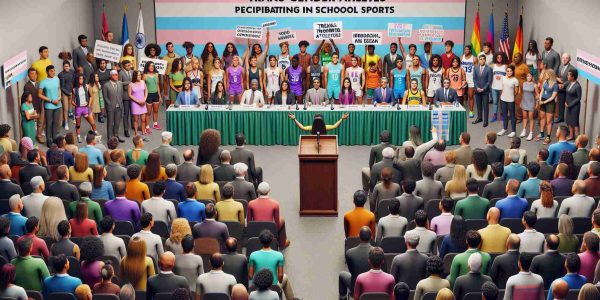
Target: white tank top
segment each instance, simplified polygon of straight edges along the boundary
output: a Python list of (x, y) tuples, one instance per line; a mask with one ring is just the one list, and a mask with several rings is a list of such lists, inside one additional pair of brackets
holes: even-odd
[(531, 66), (533, 66), (534, 71), (536, 69), (537, 69), (538, 54), (533, 54), (533, 55), (528, 52), (527, 52), (525, 57), (525, 61), (526, 65)]
[(441, 66), (438, 71), (434, 72), (430, 67), (428, 70), (428, 82), (427, 93), (427, 97), (434, 97), (435, 93), (436, 90), (442, 87), (443, 68)]
[(217, 83), (220, 81), (224, 83), (223, 78), (224, 80), (224, 75), (223, 77), (224, 72), (221, 70), (220, 69), (218, 73), (214, 73), (214, 69), (212, 73), (211, 71), (211, 93), (214, 93)]
[[(279, 90), (280, 88), (280, 75), (282, 71), (283, 70), (279, 67), (275, 67), (274, 69), (270, 67), (266, 69), (265, 70), (265, 71), (267, 79), (267, 87), (266, 87), (269, 92), (275, 92)], [(270, 94), (269, 97), (271, 96)]]
[(502, 90), (503, 86), (502, 82), (502, 78), (506, 75), (506, 65), (502, 65), (498, 66), (499, 65), (495, 64), (493, 66), (493, 74), (492, 89), (497, 90)]
[(285, 71), (285, 70), (291, 63), (289, 53), (287, 56), (282, 56), (281, 54), (278, 58), (278, 64), (277, 62), (278, 67)]

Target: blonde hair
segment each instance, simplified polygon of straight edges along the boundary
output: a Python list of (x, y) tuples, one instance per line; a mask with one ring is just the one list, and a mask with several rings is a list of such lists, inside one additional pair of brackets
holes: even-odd
[(597, 299), (600, 297), (600, 293), (597, 288), (593, 284), (589, 283), (585, 283), (581, 288), (578, 296), (578, 300), (582, 300)]
[(189, 224), (188, 220), (184, 218), (178, 218), (172, 221), (171, 230), (169, 238), (172, 242), (179, 244), (184, 237), (189, 234), (190, 236), (192, 233)]
[(78, 300), (82, 300), (91, 299), (92, 297), (92, 292), (89, 285), (85, 284), (78, 285), (74, 292), (75, 296)]
[(449, 195), (452, 193), (462, 193), (467, 192), (466, 183), (467, 179), (466, 170), (463, 165), (455, 165), (454, 171), (452, 179), (447, 182), (445, 188), (447, 195)]
[(199, 181), (202, 184), (209, 184), (214, 182), (214, 177), (213, 170), (211, 166), (207, 164), (201, 166), (200, 170)]
[(67, 219), (65, 211), (62, 200), (57, 197), (49, 197), (44, 201), (40, 218), (40, 229), (38, 233), (39, 236), (50, 236), (56, 241), (60, 240), (61, 236), (58, 232), (58, 224), (62, 221)]
[(549, 86), (552, 86), (557, 83), (557, 76), (554, 70), (552, 69), (546, 69), (545, 72), (546, 81), (547, 81)]
[(444, 289), (439, 290), (435, 299), (436, 300), (455, 300), (455, 297), (453, 293), (450, 289), (446, 288), (442, 288)]

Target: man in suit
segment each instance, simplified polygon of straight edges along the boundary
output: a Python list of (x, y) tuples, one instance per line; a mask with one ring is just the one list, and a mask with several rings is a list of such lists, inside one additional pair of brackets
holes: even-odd
[(386, 167), (392, 169), (393, 177), (392, 183), (393, 182), (399, 183), (402, 178), (402, 173), (395, 167), (393, 163), (394, 151), (391, 147), (388, 147), (384, 149), (383, 148), (382, 153), (383, 159), (379, 162), (374, 164), (371, 169), (370, 176), (370, 191), (372, 191), (375, 186), (380, 178), (381, 171)]
[(407, 179), (402, 181), (402, 186), (403, 194), (395, 198), (400, 202), (400, 208), (401, 216), (405, 217), (409, 222), (413, 220), (415, 216), (415, 214), (419, 209), (423, 209), (424, 204), (423, 199), (413, 194), (416, 187), (415, 181), (411, 179)]
[(86, 59), (84, 64), (80, 65), (83, 69), (84, 79), (89, 80), (90, 79), (92, 74), (95, 72), (96, 68), (95, 58), (92, 52), (88, 52), (86, 56), (85, 55)]
[(394, 105), (395, 103), (394, 99), (393, 90), (392, 89), (388, 87), (388, 80), (386, 77), (382, 77), (380, 81), (381, 86), (380, 87), (380, 88), (375, 89), (375, 93), (373, 101), (374, 106), (375, 105)]
[(262, 182), (263, 177), (263, 173), (262, 168), (255, 165), (254, 153), (250, 150), (246, 149), (245, 146), (246, 141), (243, 133), (237, 133), (235, 137), (236, 143), (236, 148), (231, 151), (231, 164), (235, 165), (237, 163), (244, 163), (248, 168), (248, 180), (253, 183), (257, 187), (260, 182)]
[(192, 233), (195, 239), (200, 238), (214, 238), (219, 242), (220, 250), (222, 253), (226, 251), (225, 242), (229, 237), (229, 232), (227, 226), (223, 223), (216, 220), (217, 211), (215, 205), (211, 203), (207, 204), (205, 209), (206, 219), (202, 222), (194, 225), (192, 229)]
[(11, 181), (12, 174), (10, 168), (8, 164), (0, 165), (0, 199), (8, 199), (12, 196), (17, 194), (23, 198), (24, 194), (20, 186), (16, 184)]
[(39, 97), (38, 92), (39, 85), (37, 82), (38, 75), (36, 69), (32, 68), (28, 68), (28, 80), (24, 86), (24, 93), (27, 92), (31, 94), (33, 99), (32, 103), (34, 109), (39, 116), (39, 118), (37, 121), (37, 135), (36, 139), (41, 143), (45, 143), (45, 140), (42, 134), (44, 130), (45, 121), (44, 106), (42, 101)]
[(390, 44), (390, 53), (386, 54), (383, 59), (382, 64), (382, 74), (386, 74), (383, 76), (387, 77), (390, 73), (396, 66), (396, 60), (400, 58), (400, 56), (397, 52), (398, 48), (398, 44), (394, 42)]
[(309, 89), (306, 93), (304, 101), (307, 103), (317, 105), (327, 105), (328, 103), (328, 96), (327, 98), (328, 93), (326, 89), (320, 87), (320, 83), (321, 83), (319, 78), (313, 78), (313, 88)]
[(456, 164), (460, 164), (464, 166), (465, 168), (469, 165), (472, 164), (472, 150), (469, 144), (470, 142), (470, 134), (467, 132), (462, 132), (459, 138), (460, 146), (459, 148), (455, 150), (456, 154)]
[(124, 107), (129, 105), (130, 102), (124, 103), (123, 98), (124, 94), (122, 82), (119, 81), (118, 71), (111, 69), (110, 74), (111, 80), (101, 87), (105, 103), (105, 108), (107, 112), (107, 138), (116, 137), (121, 142), (125, 142), (119, 135), (119, 129), (123, 113)]
[(552, 180), (554, 176), (554, 171), (553, 167), (546, 162), (547, 157), (548, 158), (549, 154), (548, 150), (546, 148), (542, 148), (538, 151), (537, 160), (540, 167), (540, 171), (538, 173), (538, 178), (541, 180)]
[(253, 200), (257, 198), (255, 188), (252, 183), (245, 180), (247, 174), (248, 168), (246, 164), (242, 163), (235, 163), (234, 168), (236, 174), (236, 178), (231, 182), (234, 188), (234, 194), (233, 199), (243, 199), (249, 202), (249, 201)]
[(588, 144), (588, 139), (587, 135), (583, 134), (582, 134), (577, 137), (575, 141), (575, 145), (577, 149), (572, 155), (573, 155), (573, 164), (578, 168), (589, 162), (589, 152), (586, 148)]
[(558, 235), (552, 234), (545, 238), (546, 249), (547, 249), (546, 253), (540, 254), (533, 258), (531, 268), (531, 272), (540, 275), (544, 280), (544, 289), (549, 289), (552, 281), (565, 275), (564, 265), (565, 261), (565, 257), (560, 254), (557, 250), (559, 243)]
[(370, 174), (370, 170), (375, 163), (380, 162), (383, 158), (382, 152), (384, 148), (391, 147), (395, 152), (396, 146), (389, 143), (390, 135), (390, 131), (385, 130), (380, 133), (380, 144), (371, 147), (370, 151), (369, 160), (369, 167), (364, 167), (362, 170), (362, 174), (363, 190), (367, 191), (369, 190)]
[(172, 293), (175, 289), (180, 288), (190, 289), (186, 277), (176, 275), (172, 272), (175, 265), (175, 256), (172, 252), (168, 251), (160, 255), (159, 262), (160, 272), (156, 275), (149, 277), (147, 284), (147, 298), (152, 299), (158, 293)]
[(496, 162), (504, 163), (504, 152), (503, 150), (498, 148), (495, 144), (495, 142), (497, 138), (497, 133), (494, 131), (488, 131), (490, 132), (486, 133), (485, 140), (486, 148), (485, 146), (484, 150), (488, 159), (488, 162), (490, 165)]
[(404, 150), (406, 158), (404, 161), (397, 161), (395, 165), (403, 176), (403, 180), (410, 179), (415, 181), (422, 180), (421, 164), (421, 160), (414, 158), (415, 150), (412, 146), (405, 146)]
[(21, 184), (28, 182), (35, 176), (40, 176), (43, 178), (44, 182), (48, 181), (50, 177), (50, 173), (46, 167), (40, 165), (40, 159), (39, 150), (35, 149), (31, 150), (27, 153), (27, 159), (29, 163), (21, 168), (19, 171), (19, 179)]
[(223, 150), (220, 155), (221, 164), (216, 168), (214, 170), (214, 181), (224, 181), (229, 182), (235, 180), (236, 175), (234, 167), (231, 164), (231, 153), (227, 150)]
[(178, 165), (180, 162), (179, 155), (179, 151), (169, 144), (172, 142), (172, 133), (168, 131), (161, 132), (162, 144), (158, 147), (152, 150), (160, 155), (161, 166), (165, 166), (169, 164), (174, 164)]
[(426, 268), (428, 256), (416, 250), (420, 240), (419, 235), (407, 233), (405, 236), (406, 252), (398, 255), (393, 258), (389, 273), (394, 276), (396, 282), (402, 282), (407, 283), (411, 290), (415, 289), (418, 282), (426, 277)]
[(86, 63), (86, 57), (89, 52), (88, 45), (87, 36), (82, 34), (78, 36), (78, 41), (80, 45), (80, 46), (74, 49), (73, 52), (73, 67), (76, 71), (79, 66), (84, 66)]
[(440, 106), (442, 102), (447, 103), (445, 104), (454, 103), (458, 101), (458, 97), (457, 93), (454, 89), (450, 88), (450, 81), (448, 78), (444, 78), (443, 81), (443, 86), (435, 91), (434, 96), (434, 103), (438, 106)]
[(165, 199), (174, 199), (180, 202), (182, 202), (187, 199), (184, 186), (180, 183), (176, 181), (177, 171), (177, 166), (174, 164), (168, 164), (165, 168), (165, 172), (168, 178), (165, 182), (165, 191), (163, 197)]
[(566, 96), (566, 88), (568, 84), (567, 76), (570, 71), (575, 70), (575, 68), (570, 62), (571, 58), (568, 53), (563, 53), (561, 59), (561, 64), (558, 73), (556, 73), (558, 82), (559, 83), (558, 100), (557, 107), (558, 105), (558, 116), (554, 119), (554, 123), (559, 123), (564, 121), (565, 104)]
[(486, 282), (490, 282), (493, 280), (489, 276), (481, 274), (480, 270), (482, 266), (482, 256), (478, 253), (474, 253), (468, 257), (468, 263), (469, 271), (468, 273), (457, 278), (453, 288), (453, 292), (457, 300), (458, 299), (463, 299), (464, 296), (469, 293), (480, 293), (482, 289), (482, 285)]
[(372, 232), (370, 228), (365, 226), (359, 230), (360, 245), (346, 251), (345, 256), (345, 261), (349, 271), (341, 271), (339, 275), (339, 293), (340, 299), (347, 299), (349, 289), (351, 294), (352, 293), (357, 276), (370, 270), (370, 266), (368, 262), (368, 254), (372, 247), (370, 243), (372, 236)]
[(69, 172), (66, 165), (61, 165), (57, 168), (56, 173), (58, 180), (49, 186), (47, 190), (49, 196), (54, 196), (67, 201), (71, 202), (80, 200), (78, 189), (73, 184), (69, 183)]
[(496, 162), (491, 165), (492, 170), (492, 174), (494, 178), (490, 183), (486, 184), (483, 190), (482, 197), (486, 199), (491, 200), (497, 198), (503, 198), (507, 196), (506, 191), (506, 181), (502, 179), (502, 175), (504, 171), (504, 165), (500, 162)]
[(561, 62), (560, 63), (561, 58), (559, 54), (553, 48), (552, 50), (553, 42), (553, 38), (551, 37), (547, 37), (544, 42), (544, 50), (541, 54), (541, 58), (548, 68), (554, 70), (557, 76), (559, 76), (559, 69)]
[(444, 194), (444, 189), (443, 185), (440, 181), (432, 179), (436, 170), (434, 165), (431, 162), (425, 161), (421, 165), (422, 175), (422, 179), (416, 182), (416, 187), (414, 193), (417, 196), (423, 199), (425, 205), (427, 201), (435, 199), (442, 199)]
[(588, 170), (590, 165), (594, 162), (599, 162), (600, 160), (600, 149), (598, 148), (592, 148), (589, 153), (589, 162), (581, 166), (577, 179), (582, 180), (584, 180), (588, 178)]
[(476, 124), (483, 121), (483, 127), (487, 127), (488, 123), (489, 109), (488, 105), (490, 88), (492, 81), (492, 70), (486, 63), (486, 54), (480, 54), (478, 58), (479, 66), (475, 68), (474, 72), (473, 77), (475, 88), (475, 99), (477, 107), (477, 119), (472, 122), (472, 124)]
[(505, 253), (496, 257), (493, 262), (491, 268), (490, 275), (495, 283), (498, 285), (498, 288), (503, 289), (506, 287), (506, 283), (509, 278), (519, 272), (518, 265), (519, 254), (518, 250), (520, 246), (520, 239), (517, 234), (511, 234), (507, 240), (506, 245), (508, 251)]
[(125, 137), (130, 137), (129, 133), (130, 121), (130, 103), (131, 101), (128, 92), (128, 87), (131, 82), (132, 74), (132, 63), (127, 60), (123, 60), (121, 64), (122, 64), (122, 68), (119, 72), (119, 80), (122, 85), (122, 90), (123, 112), (123, 124)]
[(197, 181), (200, 170), (200, 167), (196, 166), (193, 160), (194, 158), (194, 150), (190, 149), (185, 149), (182, 154), (185, 161), (177, 167), (177, 178), (176, 176), (177, 181), (192, 182)]

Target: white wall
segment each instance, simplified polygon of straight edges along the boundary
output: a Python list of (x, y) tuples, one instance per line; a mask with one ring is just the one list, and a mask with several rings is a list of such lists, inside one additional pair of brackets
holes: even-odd
[[(28, 61), (31, 63), (39, 58), (38, 48), (43, 45), (48, 46), (50, 53), (50, 58), (59, 69), (59, 64), (58, 53), (64, 50), (71, 51), (77, 44), (77, 35), (86, 34), (91, 41), (93, 37), (92, 8), (92, 0), (54, 0), (50, 1), (28, 0), (1, 0), (0, 5), (0, 64), (25, 49), (28, 53)], [(0, 122), (12, 124), (16, 136), (20, 135), (18, 126), (19, 122), (18, 104), (22, 88), (17, 95), (16, 84), (8, 89), (0, 88)]]

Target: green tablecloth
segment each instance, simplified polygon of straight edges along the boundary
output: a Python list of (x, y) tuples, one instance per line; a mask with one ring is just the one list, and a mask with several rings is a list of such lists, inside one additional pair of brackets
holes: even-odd
[[(173, 145), (197, 145), (202, 131), (211, 128), (220, 130), (223, 145), (235, 145), (235, 133), (242, 132), (246, 135), (247, 144), (254, 145), (297, 145), (301, 134), (310, 134), (299, 129), (287, 115), (291, 111), (303, 125), (310, 125), (315, 114), (323, 114), (327, 125), (334, 124), (346, 111), (351, 116), (341, 124), (339, 128), (327, 133), (338, 135), (339, 145), (370, 145), (379, 143), (379, 133), (384, 130), (389, 130), (391, 134), (391, 142), (397, 145), (408, 139), (408, 132), (411, 125), (415, 125), (421, 129), (423, 140), (431, 139), (431, 112), (427, 110), (383, 110), (337, 109), (333, 111), (329, 110), (283, 110), (267, 109), (245, 110), (241, 109), (227, 110), (206, 110), (202, 108), (172, 108), (167, 109), (167, 130), (173, 132)], [(467, 129), (467, 116), (464, 109), (450, 111), (448, 146), (458, 144), (459, 135)]]

